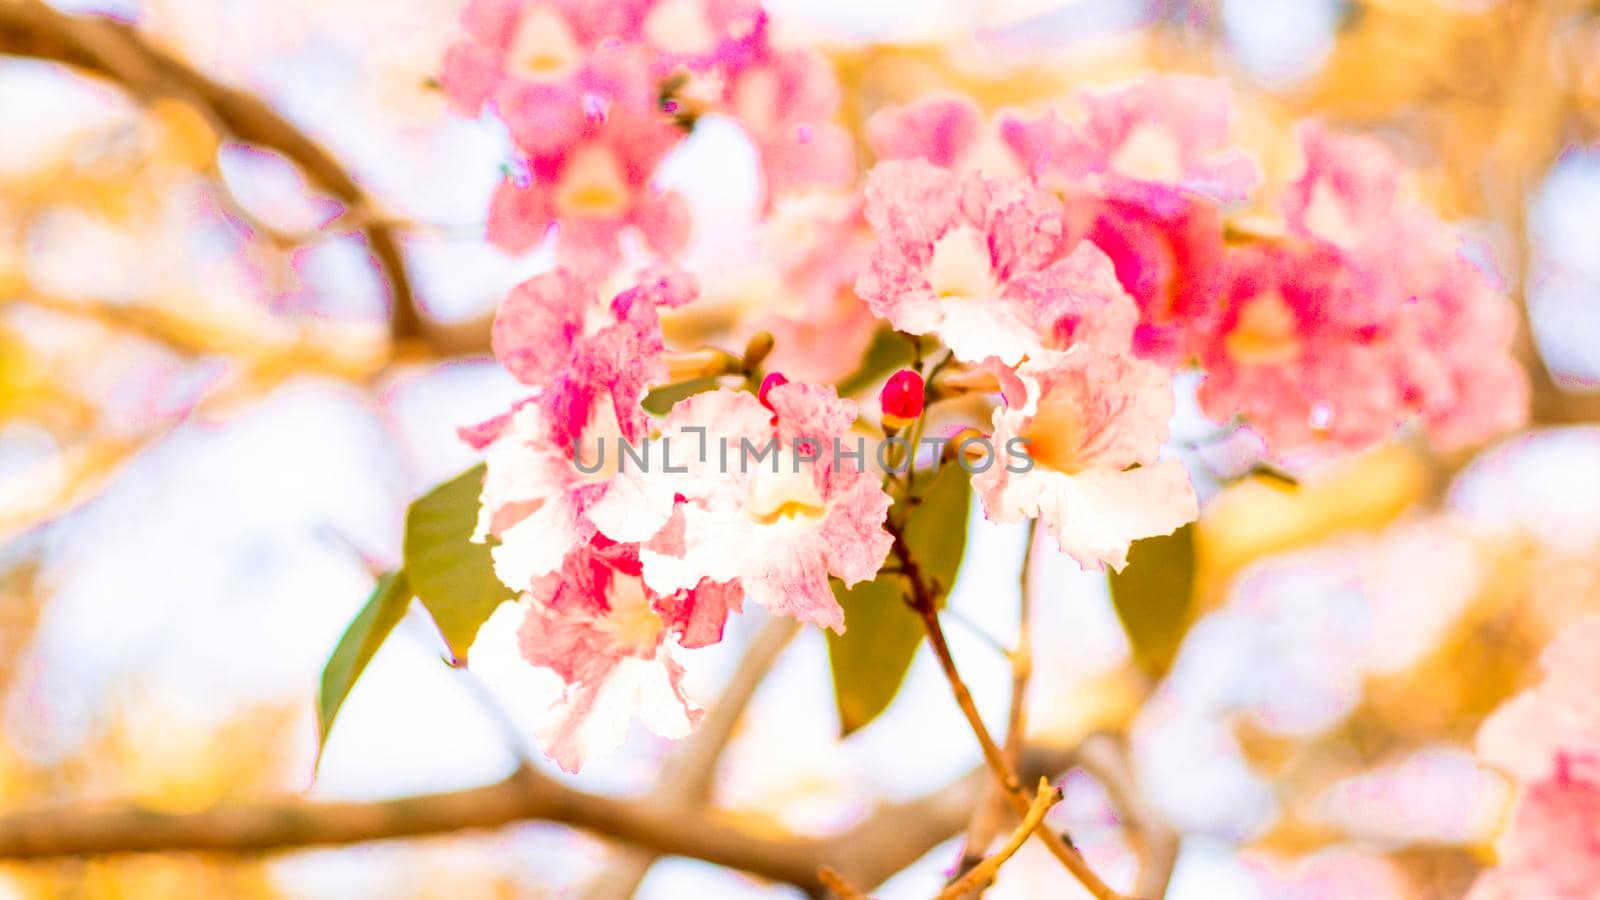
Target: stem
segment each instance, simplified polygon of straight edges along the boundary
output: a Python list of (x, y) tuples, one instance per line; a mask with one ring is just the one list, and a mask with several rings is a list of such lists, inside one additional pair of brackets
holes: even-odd
[[(1012, 665), (1012, 686), (1005, 741), (1003, 749), (1006, 760), (1015, 769), (1019, 766), (1025, 725), (1025, 710), (1028, 684), (1032, 673), (1030, 626), (1032, 585), (1031, 580), (1033, 553), (1037, 535), (1037, 519), (1028, 521), (1019, 584), (1019, 619), (1017, 640), (1014, 648), (1005, 652)], [(987, 848), (999, 832), (1004, 814), (1005, 800), (996, 789), (976, 810), (969, 824), (962, 858), (958, 867), (958, 877), (963, 876), (981, 863)]]
[(1027, 814), (1003, 847), (994, 854), (984, 859), (969, 871), (951, 883), (937, 896), (936, 900), (955, 900), (971, 892), (980, 890), (992, 881), (999, 869), (1041, 825), (1046, 814), (1063, 796), (1060, 788), (1052, 785), (1046, 777), (1041, 777), (1034, 801)]
[[(1027, 816), (1035, 798), (1025, 793), (1014, 769), (983, 723), (969, 690), (960, 676), (939, 621), (936, 597), (905, 543), (901, 530), (890, 523), (894, 539), (893, 552), (899, 559), (911, 589), (910, 605), (922, 617), (930, 645), (950, 685), (958, 705), (980, 745), (984, 759), (994, 779), (1002, 789), (1006, 802), (1019, 817)], [(1078, 852), (1052, 830), (1042, 829), (1034, 832), (1046, 846), (1097, 900), (1126, 900), (1097, 876)]]

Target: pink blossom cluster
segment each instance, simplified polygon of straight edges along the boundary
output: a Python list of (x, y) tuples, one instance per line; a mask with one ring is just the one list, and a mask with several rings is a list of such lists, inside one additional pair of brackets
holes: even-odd
[[(503, 365), (536, 391), (510, 411), (460, 432), (488, 459), (477, 538), (493, 541), (494, 573), (524, 596), (529, 609), (520, 634), (525, 658), (564, 677), (570, 688), (553, 715), (546, 751), (567, 769), (623, 739), (631, 709), (662, 736), (682, 737), (701, 711), (683, 692), (676, 652), (719, 642), (727, 617), (749, 599), (779, 613), (842, 631), (844, 617), (828, 583), (830, 575), (850, 584), (875, 577), (892, 540), (882, 526), (891, 501), (879, 480), (848, 460), (798, 458), (792, 449), (807, 440), (828, 444), (841, 438), (857, 417), (856, 405), (828, 387), (771, 380), (760, 396), (726, 387), (678, 401), (664, 419), (652, 423), (641, 405), (648, 387), (668, 379), (658, 313), (694, 299), (694, 280), (676, 270), (652, 270), (627, 290), (607, 299), (582, 277), (559, 268), (519, 286), (502, 304), (494, 326), (494, 348)], [(617, 441), (639, 442), (651, 432), (671, 436), (683, 465), (628, 465)], [(778, 457), (768, 465), (730, 467), (697, 448), (774, 443)]]
[(1473, 900), (1504, 900), (1533, 897), (1574, 900), (1593, 897), (1600, 880), (1600, 696), (1594, 688), (1600, 681), (1600, 660), (1593, 651), (1600, 639), (1600, 619), (1589, 618), (1570, 627), (1544, 652), (1544, 681), (1510, 700), (1485, 721), (1477, 737), (1480, 756), (1519, 782), (1520, 790), (1497, 846), (1497, 865), (1480, 875), (1468, 896)]
[(496, 192), (489, 215), (489, 239), (509, 252), (525, 251), (556, 229), (561, 263), (586, 272), (605, 272), (619, 263), (622, 238), (633, 233), (654, 258), (672, 258), (689, 239), (689, 214), (681, 197), (653, 186), (656, 169), (700, 114), (717, 111), (737, 118), (759, 149), (770, 192), (806, 185), (843, 183), (854, 177), (854, 152), (848, 136), (833, 120), (841, 98), (832, 70), (807, 47), (780, 47), (771, 37), (767, 16), (753, 0), (469, 0), (460, 18), (464, 34), (446, 53), (439, 81), (454, 109), (469, 116), (488, 111), (504, 122), (519, 154), (516, 167)]
[[(1306, 172), (1283, 193), (1284, 237), (1231, 243), (1224, 224), (1261, 181), (1251, 157), (1229, 144), (1227, 94), (1213, 81), (1167, 76), (1083, 96), (1084, 119), (986, 117), (967, 99), (946, 96), (876, 113), (864, 128), (877, 164), (859, 178), (852, 141), (835, 119), (842, 101), (832, 68), (812, 50), (777, 43), (765, 12), (748, 0), (470, 0), (440, 81), (458, 111), (502, 119), (520, 157), (489, 209), (489, 238), (511, 252), (554, 238), (558, 268), (520, 284), (503, 300), (493, 327), (494, 354), (528, 393), (506, 413), (461, 432), (488, 460), (476, 539), (491, 542), (496, 576), (523, 598), (523, 655), (568, 685), (551, 716), (546, 751), (568, 770), (621, 739), (634, 715), (665, 737), (685, 734), (701, 711), (683, 690), (684, 651), (714, 643), (745, 602), (841, 632), (847, 626), (829, 579), (848, 585), (876, 577), (893, 545), (891, 507), (905, 485), (867, 460), (796, 451), (863, 433), (921, 433), (926, 407), (956, 393), (981, 395), (987, 412), (970, 423), (993, 446), (1027, 445), (1032, 466), (974, 468), (973, 486), (991, 520), (1041, 519), (1064, 551), (1086, 568), (1123, 567), (1133, 540), (1170, 533), (1199, 514), (1187, 469), (1164, 451), (1179, 369), (1201, 368), (1200, 404), (1218, 420), (1244, 419), (1280, 451), (1314, 443), (1345, 449), (1373, 441), (1414, 420), (1447, 445), (1481, 440), (1519, 421), (1525, 389), (1509, 356), (1507, 309), (1446, 227), (1400, 193), (1396, 162), (1374, 142), (1305, 129)], [(657, 167), (706, 111), (730, 115), (758, 149), (766, 186), (765, 227), (801, 215), (773, 252), (779, 291), (800, 300), (798, 312), (750, 315), (777, 343), (753, 359), (697, 346), (668, 348), (661, 319), (698, 299), (699, 281), (676, 265), (693, 225), (682, 199), (653, 185)], [(915, 368), (891, 378), (880, 409), (840, 395), (835, 386), (859, 364), (876, 329), (918, 344)], [(666, 438), (685, 449), (678, 467), (625, 466), (615, 441)], [(719, 373), (725, 378), (654, 416), (643, 405), (651, 388)], [(703, 448), (777, 441), (776, 464), (733, 468)], [(713, 361), (686, 374), (682, 360)]]
[[(1228, 216), (1251, 202), (1261, 177), (1247, 153), (1228, 144), (1229, 103), (1223, 84), (1191, 76), (1163, 76), (1081, 95), (1082, 121), (1005, 114), (988, 126), (974, 104), (957, 98), (938, 98), (877, 114), (868, 133), (881, 158), (917, 161), (878, 165), (868, 186), (869, 215), (882, 241), (860, 291), (878, 313), (906, 331), (938, 334), (960, 358), (976, 362), (992, 356), (1008, 365), (1079, 338), (1071, 329), (1102, 323), (1108, 301), (1082, 278), (1065, 284), (1063, 266), (1077, 255), (1079, 274), (1095, 269), (1084, 257), (1109, 261), (1117, 283), (1138, 307), (1130, 352), (1171, 369), (1198, 367), (1205, 375), (1198, 397), (1205, 412), (1218, 421), (1244, 420), (1281, 453), (1314, 446), (1348, 450), (1371, 444), (1414, 420), (1444, 449), (1473, 445), (1522, 423), (1528, 402), (1526, 381), (1510, 352), (1515, 316), (1481, 265), (1471, 259), (1454, 231), (1402, 191), (1398, 160), (1374, 139), (1335, 134), (1312, 122), (1300, 129), (1305, 168), (1277, 199), (1286, 234), (1272, 237), (1229, 235)], [(977, 317), (967, 302), (976, 294), (992, 312)]]

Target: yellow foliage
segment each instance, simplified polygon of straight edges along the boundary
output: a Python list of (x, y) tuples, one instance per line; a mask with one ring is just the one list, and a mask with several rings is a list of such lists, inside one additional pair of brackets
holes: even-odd
[(1336, 464), (1293, 487), (1267, 478), (1251, 477), (1224, 490), (1204, 510), (1198, 535), (1200, 597), (1211, 596), (1244, 566), (1266, 556), (1318, 544), (1343, 531), (1380, 529), (1428, 494), (1434, 479), (1420, 452), (1402, 443), (1390, 443)]

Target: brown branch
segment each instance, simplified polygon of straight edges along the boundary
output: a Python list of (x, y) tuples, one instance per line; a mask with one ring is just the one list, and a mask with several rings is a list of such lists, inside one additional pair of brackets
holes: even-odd
[(867, 896), (852, 885), (848, 880), (828, 866), (820, 866), (817, 875), (830, 893), (841, 900), (867, 900)]
[(471, 342), (471, 346), (440, 348), (448, 350), (478, 349), (477, 335), (463, 335), (446, 328), (435, 333), (420, 317), (395, 230), (385, 218), (368, 216), (373, 202), (346, 169), (320, 145), (254, 95), (214, 81), (179, 58), (151, 44), (131, 26), (105, 18), (62, 14), (37, 0), (0, 1), (0, 52), (59, 62), (114, 81), (141, 103), (168, 97), (193, 104), (233, 139), (275, 150), (297, 164), (312, 181), (362, 217), (362, 229), (391, 300), (391, 333), (395, 338), (422, 337), (435, 344), (442, 339)]
[[(985, 762), (1013, 812), (1021, 818), (1027, 815), (1035, 798), (1026, 794), (1016, 772), (990, 734), (956, 666), (939, 621), (937, 597), (905, 543), (901, 529), (891, 520), (887, 525), (894, 539), (892, 551), (899, 560), (903, 574), (911, 589), (910, 605), (923, 619), (929, 642), (959, 706), (980, 746)], [(1033, 832), (1057, 858), (1097, 900), (1125, 900), (1122, 896), (1102, 880), (1087, 863), (1078, 851), (1052, 830), (1044, 829)]]
[(975, 891), (980, 891), (991, 882), (1003, 864), (1009, 860), (1042, 823), (1046, 813), (1063, 798), (1061, 788), (1052, 785), (1047, 778), (1041, 778), (1034, 801), (1027, 814), (1002, 847), (994, 854), (983, 859), (974, 867), (951, 883), (937, 896), (936, 900), (955, 900)]
[[(848, 831), (826, 838), (753, 836), (706, 812), (673, 810), (649, 800), (629, 800), (584, 793), (529, 769), (499, 783), (460, 791), (373, 802), (310, 802), (293, 797), (180, 814), (156, 812), (129, 804), (45, 809), (0, 817), (0, 860), (8, 862), (147, 852), (194, 852), (239, 855), (452, 833), (466, 829), (491, 829), (526, 820), (543, 820), (572, 826), (660, 854), (688, 856), (794, 885), (818, 895), (826, 888), (817, 875), (818, 866), (828, 866), (856, 885), (876, 886), (957, 832), (987, 788), (987, 774), (981, 767), (939, 791), (910, 802), (884, 806)], [(1071, 763), (1071, 751), (1040, 749), (1024, 754), (1023, 769), (1030, 777), (1059, 774)]]

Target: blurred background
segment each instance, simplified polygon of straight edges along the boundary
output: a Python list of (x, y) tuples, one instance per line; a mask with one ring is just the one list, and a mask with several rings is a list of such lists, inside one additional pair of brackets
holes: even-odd
[[(250, 116), (266, 109), (278, 124), (253, 134), (131, 61), (89, 64), (26, 3), (0, 0), (0, 810), (123, 798), (171, 812), (298, 790), (314, 798), (377, 799), (487, 784), (512, 772), (558, 682), (517, 659), (506, 615), (484, 627), (470, 672), (448, 667), (437, 633), (415, 610), (380, 651), (345, 706), (314, 780), (315, 690), (322, 664), (382, 570), (398, 561), (405, 504), (473, 461), (453, 429), (504, 409), (516, 386), (486, 353), (486, 319), (508, 287), (551, 264), (547, 254), (508, 258), (482, 239), (489, 196), (512, 152), (496, 124), (450, 116), (431, 80), (454, 29), (457, 1), (161, 0), (57, 4), (59, 12), (112, 15)], [(1066, 745), (1097, 729), (1126, 734), (1143, 797), (1183, 837), (1170, 898), (1458, 897), (1485, 862), (1511, 788), (1471, 754), (1482, 717), (1537, 677), (1536, 656), (1550, 636), (1600, 600), (1600, 427), (1600, 310), (1600, 5), (1570, 0), (1211, 0), (1144, 2), (771, 0), (782, 29), (825, 47), (839, 65), (852, 130), (878, 107), (956, 85), (992, 108), (1050, 104), (1075, 86), (1161, 69), (1217, 73), (1237, 85), (1237, 132), (1279, 183), (1294, 172), (1290, 125), (1308, 114), (1381, 135), (1415, 174), (1415, 190), (1470, 233), (1526, 315), (1535, 427), (1474, 455), (1439, 459), (1408, 438), (1306, 475), (1298, 490), (1256, 479), (1209, 481), (1187, 634), (1155, 664), (1132, 652), (1104, 582), (1043, 547), (1036, 553), (1030, 736)], [(925, 649), (887, 715), (840, 741), (823, 635), (808, 629), (778, 659), (716, 770), (715, 804), (753, 830), (835, 833), (876, 806), (937, 790), (980, 762), (975, 745)], [(183, 854), (0, 866), (0, 897), (582, 897), (617, 858), (601, 840), (557, 825), (531, 823), (501, 830), (224, 861)], [(951, 643), (986, 717), (1002, 731), (1012, 670), (995, 645), (1015, 640), (1023, 533), (977, 519), (952, 604)], [(755, 152), (735, 124), (710, 118), (667, 163), (662, 179), (689, 198), (696, 221), (691, 267), (744, 254), (760, 203)], [(1105, 785), (1078, 771), (1052, 817), (1115, 884), (1130, 885), (1138, 859)], [(647, 869), (638, 896), (795, 897), (798, 893), (704, 863), (667, 858)], [(644, 794), (671, 748), (640, 731), (622, 754), (590, 764), (573, 782), (596, 793)], [(1055, 864), (1032, 844), (1005, 870), (991, 897), (1069, 896)], [(713, 697), (762, 623), (757, 610), (700, 657), (690, 690)], [(929, 897), (960, 852), (955, 837), (882, 886), (879, 897)], [(1188, 403), (1174, 429), (1197, 472), (1226, 471), (1231, 455)], [(401, 260), (411, 286), (394, 313), (389, 256)], [(284, 129), (327, 150), (309, 158)]]

